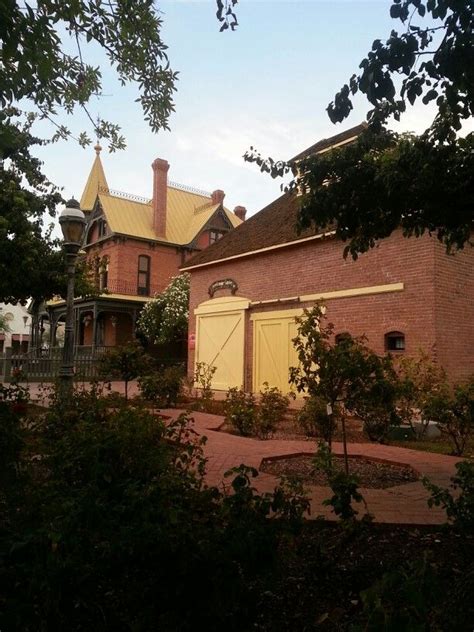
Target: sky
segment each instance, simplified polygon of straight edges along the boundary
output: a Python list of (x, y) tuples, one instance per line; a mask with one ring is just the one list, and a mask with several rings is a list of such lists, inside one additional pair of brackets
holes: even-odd
[[(169, 180), (208, 191), (222, 189), (226, 192), (225, 205), (232, 210), (237, 205), (246, 206), (249, 217), (280, 195), (281, 180), (273, 180), (254, 165), (243, 162), (243, 154), (252, 144), (264, 155), (279, 159), (288, 159), (319, 140), (336, 134), (363, 121), (370, 104), (362, 97), (357, 99), (351, 116), (342, 124), (332, 125), (325, 110), (337, 91), (352, 75), (376, 38), (386, 38), (392, 29), (402, 25), (388, 17), (391, 0), (241, 0), (237, 6), (239, 26), (236, 31), (219, 32), (214, 0), (157, 0), (156, 5), (162, 13), (163, 24), (162, 37), (168, 46), (171, 67), (179, 73), (175, 102), (176, 110), (169, 122), (171, 130), (153, 134), (143, 119), (140, 105), (134, 102), (137, 94), (135, 86), (121, 87), (99, 49), (82, 50), (88, 62), (103, 66), (103, 97), (91, 103), (90, 112), (121, 125), (127, 144), (126, 150), (110, 154), (104, 149), (101, 157), (110, 188), (147, 197), (152, 195), (152, 161), (158, 157), (169, 160)], [(63, 197), (80, 197), (95, 155), (92, 147), (83, 149), (70, 139), (39, 150), (45, 172), (53, 182), (63, 187)], [(421, 132), (432, 122), (428, 108), (420, 106), (408, 111), (395, 129)], [(75, 131), (87, 129), (88, 123), (79, 112), (68, 124)]]

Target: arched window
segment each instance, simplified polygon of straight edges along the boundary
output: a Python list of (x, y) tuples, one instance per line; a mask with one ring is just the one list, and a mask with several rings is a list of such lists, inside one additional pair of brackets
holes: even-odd
[(385, 334), (385, 351), (405, 351), (405, 336), (402, 332), (396, 331), (392, 331)]
[(138, 258), (138, 281), (137, 294), (143, 296), (148, 296), (150, 293), (150, 257), (146, 255), (140, 255)]

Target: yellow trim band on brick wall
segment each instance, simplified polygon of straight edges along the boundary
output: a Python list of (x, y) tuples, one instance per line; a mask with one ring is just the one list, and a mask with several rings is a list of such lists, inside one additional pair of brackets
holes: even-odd
[(346, 290), (337, 290), (329, 292), (325, 292), (314, 294), (300, 295), (300, 302), (322, 300), (327, 300), (341, 298), (346, 298), (366, 295), (388, 293), (402, 291), (404, 290), (404, 283), (400, 282), (401, 283), (394, 283), (382, 285), (348, 289)]
[[(347, 298), (360, 296), (396, 292), (404, 290), (404, 282), (374, 286), (370, 286), (358, 288), (354, 288), (343, 290), (336, 290), (328, 292), (323, 292), (316, 294), (310, 294), (298, 296), (271, 299), (259, 301), (254, 301), (250, 303), (250, 307), (256, 307), (289, 302), (307, 302), (321, 300), (327, 300), (341, 298)], [(271, 312), (274, 313), (284, 313), (282, 312)], [(292, 311), (299, 311), (297, 310), (289, 310)]]

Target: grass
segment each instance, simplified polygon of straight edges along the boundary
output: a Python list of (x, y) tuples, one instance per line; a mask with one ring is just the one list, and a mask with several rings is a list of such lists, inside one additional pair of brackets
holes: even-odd
[[(453, 444), (445, 437), (442, 436), (435, 439), (402, 440), (397, 441), (392, 440), (388, 443), (391, 445), (416, 450), (447, 455), (453, 455)], [(466, 447), (463, 457), (466, 458), (474, 458), (474, 439), (472, 439)]]

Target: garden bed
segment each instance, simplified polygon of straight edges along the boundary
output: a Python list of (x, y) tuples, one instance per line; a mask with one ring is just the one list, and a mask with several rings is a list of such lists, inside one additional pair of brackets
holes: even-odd
[[(420, 477), (410, 466), (377, 461), (368, 459), (364, 457), (350, 456), (349, 461), (350, 473), (358, 476), (361, 488), (384, 489), (417, 481)], [(261, 471), (278, 477), (285, 476), (295, 478), (306, 484), (320, 486), (327, 486), (327, 477), (323, 472), (315, 469), (314, 464), (314, 455), (303, 454), (272, 458), (263, 460), (260, 469)], [(342, 471), (344, 467), (344, 461), (342, 456), (333, 456), (334, 468)]]

